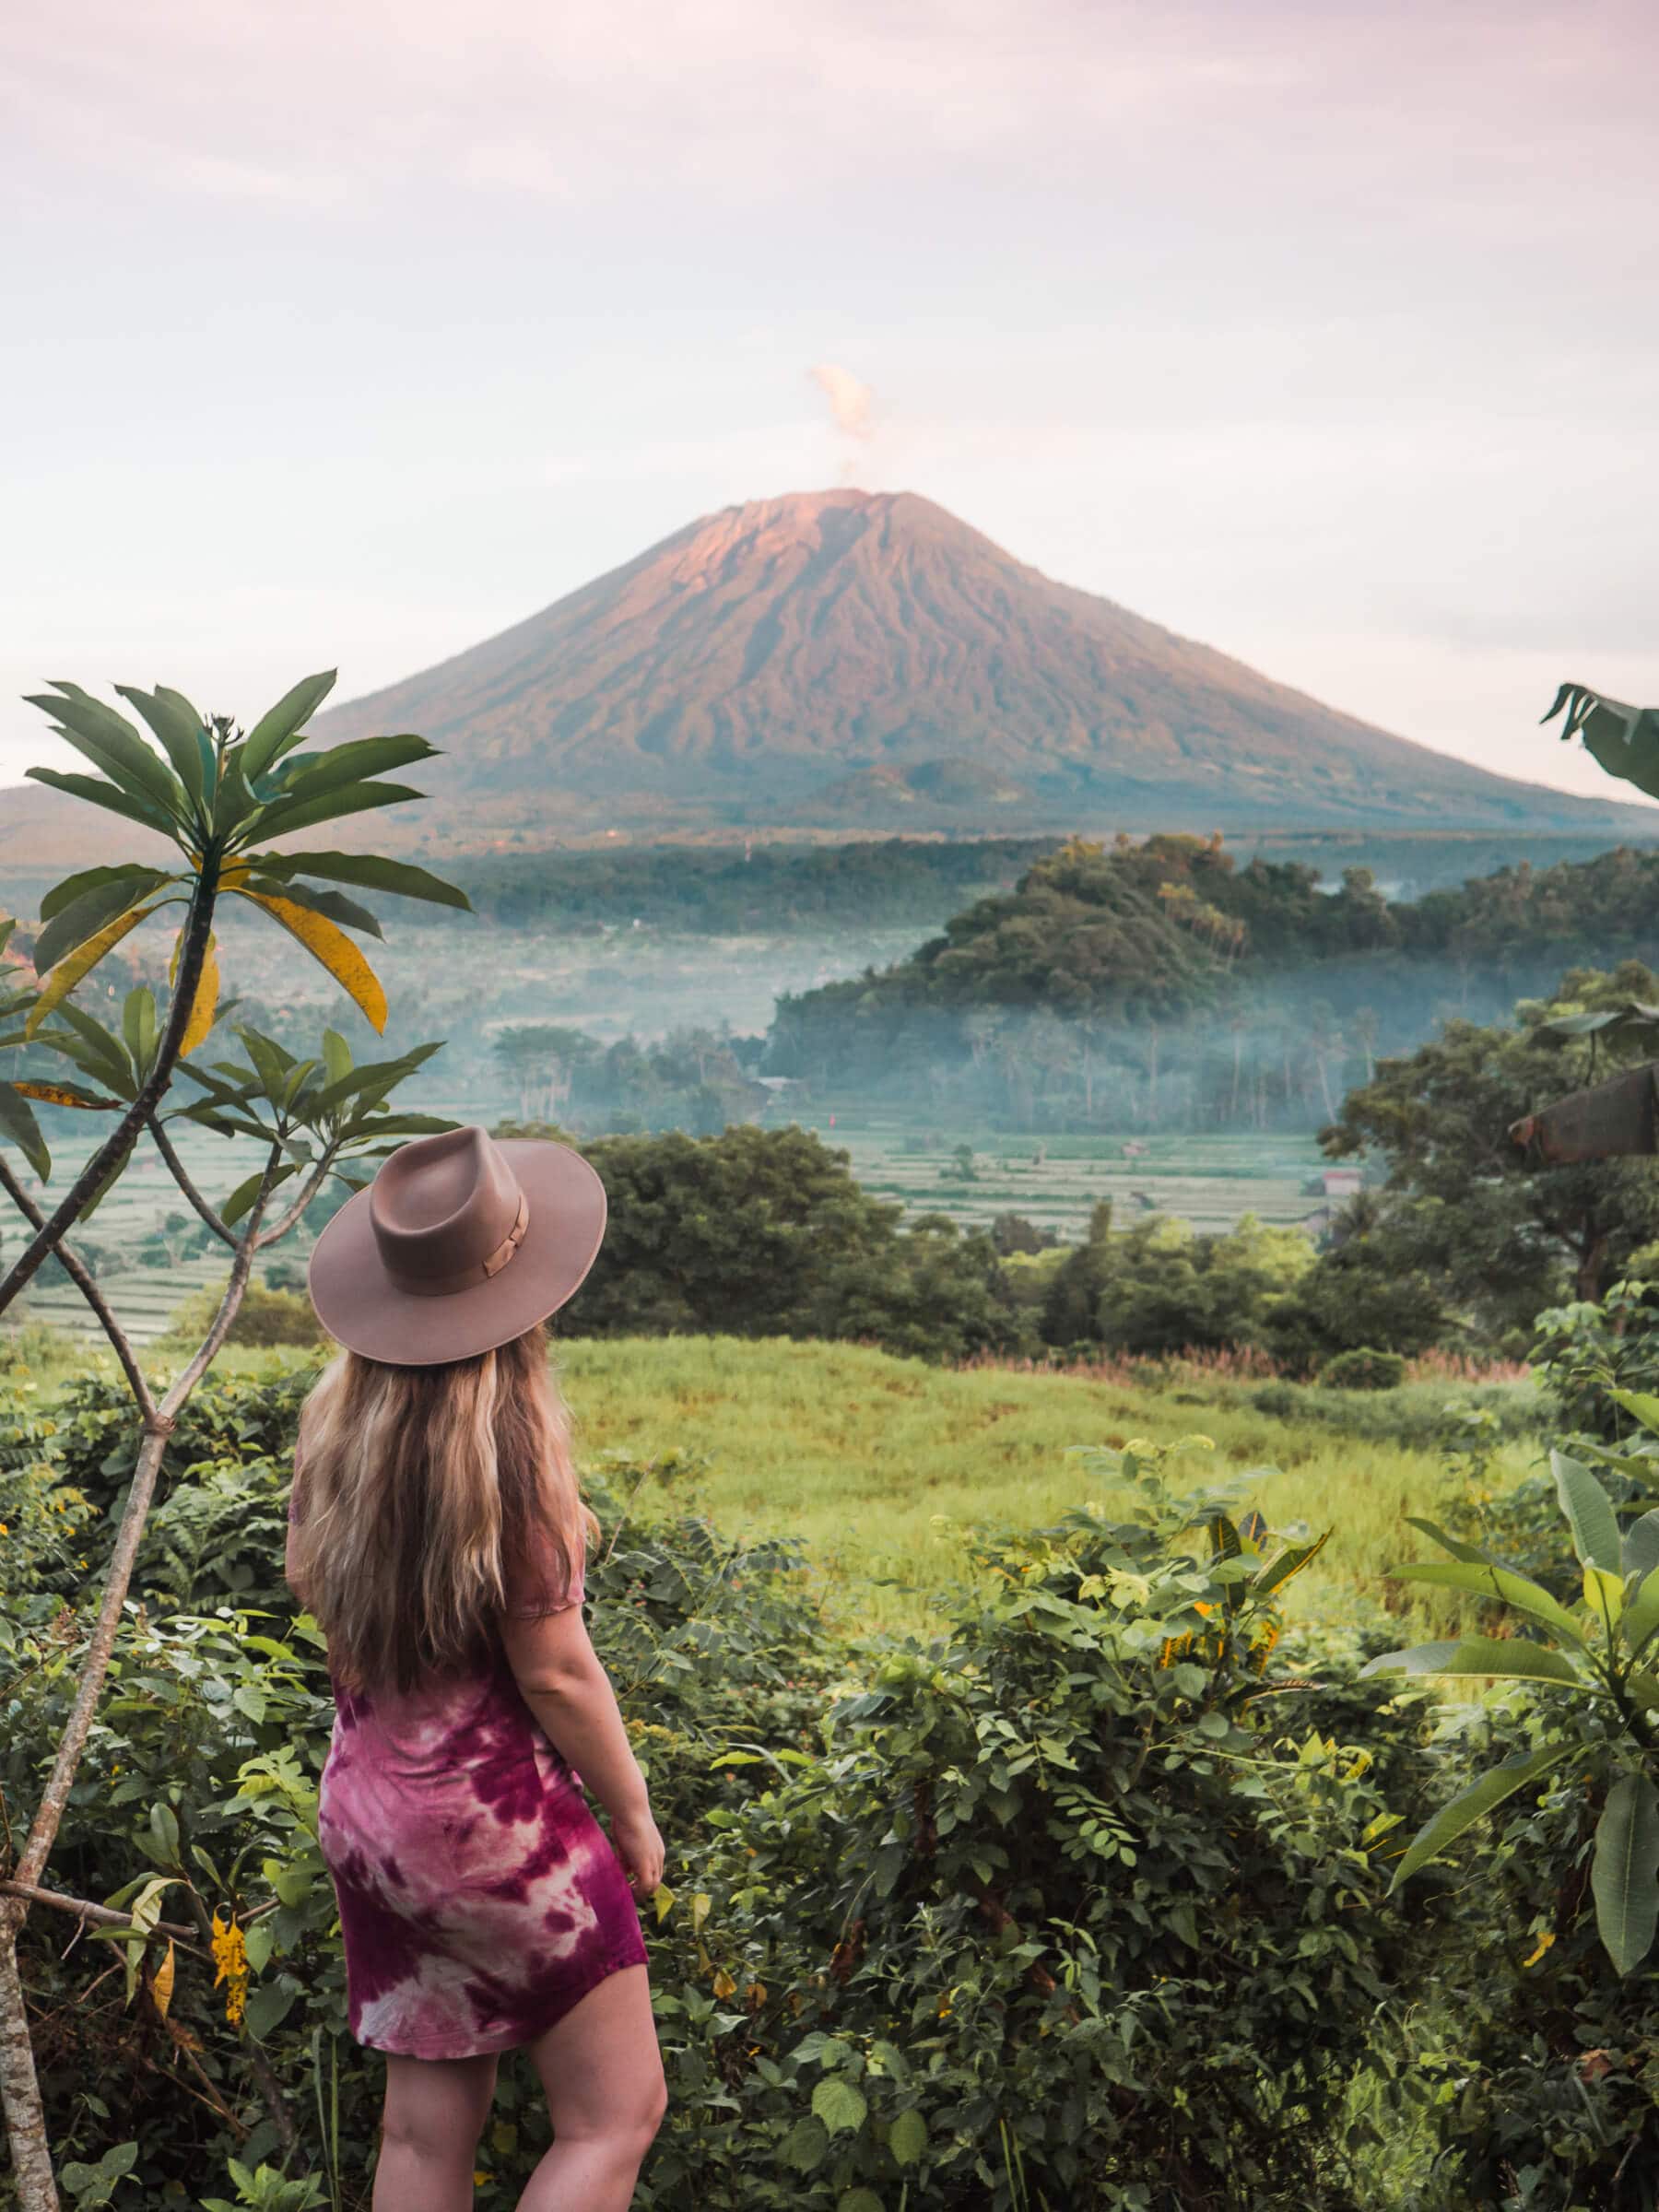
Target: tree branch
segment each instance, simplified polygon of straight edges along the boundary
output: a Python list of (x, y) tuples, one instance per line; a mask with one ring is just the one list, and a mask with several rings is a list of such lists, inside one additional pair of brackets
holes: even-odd
[(300, 1194), (274, 1225), (259, 1236), (258, 1242), (261, 1248), (278, 1241), (291, 1230), (323, 1186), (337, 1155), (333, 1149), (326, 1149), (302, 1188)]
[(169, 1084), (193, 1010), (205, 958), (218, 890), (218, 853), (212, 849), (203, 853), (189, 911), (169, 1018), (151, 1072), (108, 1139), (93, 1155), (65, 1196), (0, 1283), (0, 1314), (6, 1310), (78, 1218), (90, 1198), (129, 1155), (139, 1132)]
[(148, 1930), (138, 1929), (125, 1912), (29, 1883), (0, 1878), (0, 1892), (75, 1914), (79, 1920), (100, 1926), (120, 1926), (135, 1934), (152, 1933), (162, 1935), (180, 1942), (192, 1951), (198, 1951), (196, 1928), (161, 1921), (153, 1922)]
[(160, 1411), (171, 1428), (173, 1418), (188, 1399), (204, 1372), (223, 1344), (239, 1310), (259, 1241), (259, 1225), (270, 1195), (273, 1181), (282, 1158), (281, 1147), (272, 1146), (260, 1187), (246, 1218), (247, 1223), (216, 1316), (199, 1347), (163, 1398)]
[[(159, 1404), (145, 1416), (144, 1436), (112, 1555), (104, 1592), (75, 1699), (15, 1875), (17, 1882), (35, 1883), (55, 1840), (110, 1662), (136, 1554), (167, 1441), (178, 1413), (225, 1338), (235, 1317), (251, 1269), (256, 1235), (280, 1152), (274, 1147), (215, 1320), (197, 1351)], [(5, 1915), (0, 1915), (0, 1934), (4, 1934)]]
[(213, 1233), (234, 1250), (239, 1239), (208, 1204), (190, 1178), (159, 1116), (153, 1113), (147, 1117), (147, 1127), (160, 1153), (181, 1191), (198, 1216)]
[[(147, 1382), (138, 1366), (132, 1346), (84, 1263), (66, 1243), (59, 1241), (55, 1254), (100, 1323), (119, 1360), (135, 1398), (144, 1415), (150, 1416), (157, 1410)], [(29, 1223), (38, 1230), (45, 1225), (43, 1213), (0, 1156), (0, 1185)]]

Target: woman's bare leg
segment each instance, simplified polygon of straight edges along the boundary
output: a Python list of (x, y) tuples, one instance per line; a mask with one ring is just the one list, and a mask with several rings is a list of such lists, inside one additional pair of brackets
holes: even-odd
[(547, 2098), (556, 2141), (538, 2164), (520, 2200), (519, 2212), (629, 2212), (640, 2167), (661, 2123), (667, 2100), (650, 2000), (647, 1969), (641, 1965), (614, 1970), (530, 2050)]
[(426, 2061), (389, 2053), (382, 2146), (374, 2177), (372, 2212), (470, 2212), (475, 2194), (473, 2177), (478, 2140), (494, 2096), (498, 2061), (495, 2055), (449, 2061)]

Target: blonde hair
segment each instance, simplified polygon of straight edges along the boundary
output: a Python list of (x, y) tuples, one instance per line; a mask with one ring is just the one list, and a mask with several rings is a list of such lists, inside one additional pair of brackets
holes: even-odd
[(552, 1373), (545, 1324), (477, 1358), (428, 1366), (394, 1366), (343, 1349), (326, 1367), (302, 1406), (297, 1457), (301, 1504), (295, 1532), (295, 1573), (329, 1642), (330, 1665), (347, 1688), (410, 1689), (427, 1675), (475, 1668), (488, 1657), (491, 1622), (507, 1602), (509, 1580), (541, 1567), (540, 1601), (556, 1603), (567, 1594), (601, 1524), (580, 1495), (570, 1446), (568, 1416)]

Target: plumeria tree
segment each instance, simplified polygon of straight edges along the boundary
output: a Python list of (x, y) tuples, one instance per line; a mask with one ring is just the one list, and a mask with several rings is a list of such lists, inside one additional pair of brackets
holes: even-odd
[[(167, 840), (171, 854), (92, 867), (67, 877), (43, 898), (29, 967), (7, 956), (18, 924), (0, 919), (0, 1194), (20, 1218), (23, 1250), (0, 1279), (1, 1313), (52, 1257), (77, 1288), (110, 1343), (131, 1392), (142, 1438), (103, 1586), (87, 1632), (75, 1697), (28, 1830), (0, 1884), (0, 2089), (20, 2212), (55, 2212), (58, 2200), (18, 1963), (17, 1937), (31, 1907), (68, 1908), (133, 1943), (155, 1932), (155, 1906), (141, 1919), (54, 1892), (42, 1879), (105, 1680), (168, 1436), (235, 1321), (257, 1255), (291, 1231), (328, 1183), (359, 1187), (379, 1159), (408, 1136), (452, 1124), (395, 1108), (392, 1094), (439, 1047), (434, 1043), (360, 1065), (339, 1032), (325, 1028), (315, 1053), (301, 1057), (252, 1026), (223, 1021), (215, 922), (223, 900), (238, 900), (288, 933), (342, 987), (378, 1033), (387, 1022), (386, 994), (353, 935), (382, 935), (377, 916), (351, 892), (385, 892), (467, 909), (465, 895), (422, 868), (371, 853), (276, 850), (272, 841), (422, 794), (384, 776), (435, 754), (424, 738), (398, 734), (302, 750), (307, 725), (335, 681), (332, 672), (299, 682), (245, 734), (227, 718), (202, 716), (179, 691), (117, 687), (149, 734), (76, 684), (58, 682), (33, 700), (98, 775), (33, 767), (29, 775)], [(194, 1211), (226, 1249), (228, 1274), (207, 1332), (171, 1381), (149, 1377), (74, 1236), (147, 1142), (153, 1144)], [(140, 983), (125, 992), (118, 1028), (98, 1018), (73, 994), (141, 924), (178, 911), (167, 992)], [(217, 1203), (188, 1171), (174, 1135), (181, 1123), (258, 1147), (257, 1165)], [(103, 1134), (60, 1197), (50, 1203), (53, 1161), (36, 1109), (41, 1102), (98, 1117)], [(248, 2057), (281, 2136), (293, 2126), (256, 2044)], [(239, 1048), (206, 1063), (195, 1055), (229, 1028)], [(19, 1153), (40, 1192), (11, 1164)]]

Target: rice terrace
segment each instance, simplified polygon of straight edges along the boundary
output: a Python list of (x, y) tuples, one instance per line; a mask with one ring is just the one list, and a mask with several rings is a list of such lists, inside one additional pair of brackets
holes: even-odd
[(1654, 229), (1651, 10), (1167, 9), (734, 8), (305, 15), (65, 5), (9, 41), (16, 442), (0, 709), (0, 2212), (1659, 2212), (1659, 665), (1649, 604), (1654, 331), (1635, 269)]

